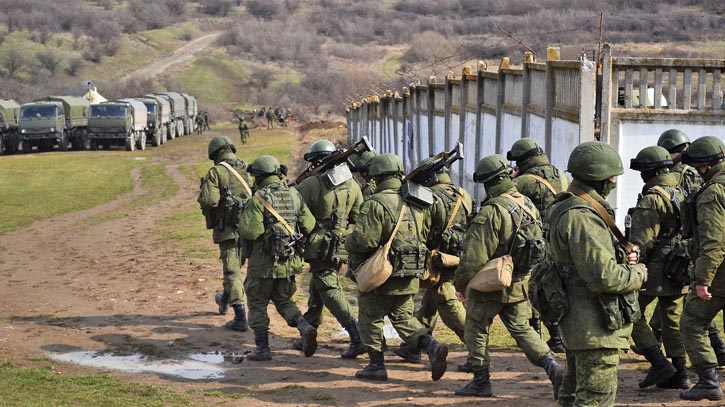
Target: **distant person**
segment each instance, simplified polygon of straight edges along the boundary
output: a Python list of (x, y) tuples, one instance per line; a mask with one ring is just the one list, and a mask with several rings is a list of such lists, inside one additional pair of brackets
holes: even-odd
[(204, 130), (208, 130), (210, 129), (209, 122), (209, 115), (207, 111), (204, 111), (203, 114), (203, 120)]
[(250, 133), (249, 131), (249, 127), (246, 121), (243, 116), (240, 116), (238, 125), (238, 129), (240, 134), (241, 142), (242, 145), (245, 145)]
[(202, 116), (203, 115), (197, 115), (195, 119), (195, 120), (197, 135), (202, 135), (204, 128), (204, 120)]
[(267, 129), (274, 129), (274, 124), (275, 116), (273, 110), (270, 108), (272, 107), (268, 107), (267, 106), (265, 115), (267, 120)]

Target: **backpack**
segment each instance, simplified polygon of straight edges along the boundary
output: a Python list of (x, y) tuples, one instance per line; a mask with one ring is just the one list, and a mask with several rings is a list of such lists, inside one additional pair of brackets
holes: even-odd
[[(300, 242), (301, 238), (301, 233), (291, 233), (284, 224), (277, 219), (269, 210), (265, 210), (263, 222), (265, 226), (265, 231), (263, 236), (265, 244), (265, 248), (275, 259), (274, 265), (280, 262), (285, 262), (300, 254), (303, 250), (303, 246)], [(258, 192), (277, 212), (288, 224), (297, 230), (298, 210), (301, 204), (301, 199), (296, 192), (285, 186), (278, 189), (264, 188)]]
[(570, 307), (569, 301), (566, 289), (565, 282), (568, 277), (568, 269), (554, 262), (545, 256), (540, 262), (533, 267), (529, 284), (530, 301), (532, 305), (539, 313), (542, 321), (548, 323), (557, 323), (567, 314)]
[(466, 231), (467, 221), (469, 215), (470, 209), (466, 207), (463, 194), (458, 187), (454, 186), (449, 189), (436, 190), (435, 195), (439, 197), (445, 206), (450, 226), (442, 230), (440, 236), (439, 251), (459, 257), (463, 249), (463, 243)]
[[(421, 277), (424, 273), (429, 252), (424, 240), (421, 239), (421, 231), (426, 214), (420, 209), (413, 205), (409, 205), (407, 210), (401, 220), (399, 228), (397, 233), (394, 237), (388, 257), (393, 267), (393, 272), (391, 277)], [(384, 194), (381, 196), (373, 196), (372, 199), (380, 203), (384, 209), (394, 221), (399, 215), (389, 207), (391, 203), (385, 203)]]
[[(513, 259), (514, 265), (513, 276), (524, 276), (530, 273), (533, 267), (539, 263), (544, 256), (544, 242), (541, 222), (531, 210), (534, 206), (531, 200), (522, 195), (520, 200), (508, 194), (502, 194), (483, 205), (498, 205), (508, 212), (512, 216), (516, 229), (514, 236), (510, 244), (501, 244), (497, 249), (493, 259), (510, 253)], [(495, 199), (500, 197), (503, 199)]]
[[(683, 215), (691, 217), (690, 210), (686, 209), (687, 201), (683, 204), (675, 190), (670, 191), (658, 186), (649, 189), (645, 194), (656, 194), (671, 203), (676, 217), (676, 222), (667, 230), (661, 229), (660, 234), (657, 238), (659, 247), (665, 244), (672, 247), (665, 255), (665, 259), (663, 271), (664, 276), (676, 287), (684, 287), (689, 284), (690, 280), (689, 273), (689, 268), (691, 261), (689, 250), (689, 243), (687, 239), (683, 237), (684, 226), (683, 219)], [(692, 221), (688, 218), (688, 222)]]
[(309, 246), (305, 256), (305, 260), (310, 260), (319, 259), (326, 262), (331, 262), (337, 267), (348, 262), (348, 253), (344, 243), (351, 232), (348, 226), (348, 222), (346, 210), (351, 198), (351, 187), (345, 180), (336, 185), (332, 185), (327, 171), (323, 174), (316, 174), (320, 183), (330, 190), (334, 196), (332, 212), (329, 218), (318, 220), (316, 229), (309, 239)]

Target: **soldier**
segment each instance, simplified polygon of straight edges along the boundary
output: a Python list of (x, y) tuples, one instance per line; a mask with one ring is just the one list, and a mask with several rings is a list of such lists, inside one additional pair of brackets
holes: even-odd
[(210, 130), (210, 124), (209, 115), (207, 111), (203, 111), (203, 116), (204, 130)]
[(683, 162), (696, 168), (705, 181), (700, 191), (696, 193), (693, 219), (694, 279), (686, 299), (681, 320), (681, 330), (686, 350), (693, 367), (696, 369), (699, 379), (693, 388), (680, 392), (680, 398), (686, 400), (722, 400), (724, 396), (716, 369), (718, 361), (708, 338), (708, 327), (714, 318), (725, 306), (725, 241), (722, 236), (725, 225), (725, 150), (725, 144), (717, 137), (707, 136), (695, 140), (682, 156)]
[(274, 129), (274, 122), (275, 116), (274, 112), (271, 107), (267, 106), (265, 115), (267, 122), (267, 129)]
[(248, 137), (249, 137), (249, 127), (246, 121), (243, 116), (240, 116), (239, 119), (238, 128), (240, 135), (242, 145), (245, 145)]
[(207, 228), (213, 229), (213, 240), (219, 247), (223, 270), (223, 292), (215, 294), (219, 314), (225, 315), (230, 304), (235, 312), (234, 319), (225, 323), (224, 328), (240, 331), (246, 331), (248, 326), (244, 303), (244, 291), (241, 275), (241, 257), (238, 232), (239, 214), (241, 207), (251, 195), (248, 185), (250, 178), (246, 170), (247, 165), (235, 156), (236, 148), (227, 136), (216, 136), (208, 144), (208, 156), (215, 164), (202, 179), (198, 201), (206, 220)]
[(627, 252), (612, 236), (614, 228), (613, 211), (605, 198), (616, 185), (616, 176), (624, 174), (619, 154), (608, 144), (600, 142), (587, 142), (579, 145), (573, 150), (569, 158), (567, 171), (571, 173), (574, 179), (567, 192), (560, 193), (548, 211), (549, 230), (546, 240), (548, 253), (561, 278), (565, 280), (569, 307), (559, 324), (566, 349), (567, 371), (559, 393), (559, 406), (590, 405), (612, 406), (616, 400), (618, 350), (628, 348), (628, 339), (632, 330), (632, 322), (640, 317), (635, 293), (646, 279), (647, 271), (643, 264), (639, 264), (636, 251)]
[[(514, 143), (507, 155), (508, 161), (516, 161), (517, 166), (514, 170), (514, 183), (518, 191), (532, 200), (543, 218), (546, 213), (546, 209), (554, 200), (556, 194), (567, 189), (569, 182), (563, 171), (551, 165), (548, 158), (536, 140), (532, 138), (521, 138)], [(550, 338), (547, 343), (551, 350), (557, 353), (564, 353), (565, 351), (557, 323), (546, 323)], [(529, 321), (536, 331), (541, 333), (541, 322), (537, 310), (533, 310), (533, 318)]]
[[(466, 304), (465, 341), (468, 351), (467, 361), (474, 375), (473, 380), (454, 393), (465, 396), (489, 397), (493, 395), (490, 380), (488, 345), (491, 325), (497, 314), (530, 361), (545, 370), (553, 385), (555, 397), (565, 371), (556, 361), (551, 351), (529, 323), (532, 313), (527, 296), (527, 289), (531, 266), (535, 259), (530, 257), (532, 245), (538, 244), (543, 252), (543, 240), (538, 212), (531, 200), (517, 191), (510, 177), (512, 170), (502, 155), (490, 155), (479, 161), (475, 167), (474, 181), (484, 184), (487, 198), (480, 211), (472, 221), (466, 233), (459, 265), (455, 272), (455, 286), (459, 299)], [(508, 253), (512, 255), (514, 263), (511, 285), (503, 290), (492, 292), (480, 292), (468, 287), (470, 280), (486, 263)], [(532, 235), (526, 235), (536, 241), (521, 241), (522, 231), (531, 231)]]
[(302, 259), (298, 253), (304, 237), (314, 229), (315, 219), (296, 190), (287, 186), (282, 177), (285, 170), (273, 156), (261, 156), (254, 160), (248, 171), (255, 179), (255, 194), (249, 201), (241, 216), (240, 227), (241, 235), (249, 249), (249, 262), (244, 286), (248, 294), (249, 308), (249, 324), (254, 331), (256, 348), (246, 357), (251, 360), (262, 361), (270, 360), (268, 306), (271, 301), (290, 327), (297, 327), (302, 337), (304, 354), (307, 358), (315, 353), (317, 346), (316, 338), (317, 330), (305, 319), (292, 298), (296, 290), (295, 276), (302, 271)]
[(360, 185), (364, 199), (367, 200), (374, 193), (376, 188), (375, 181), (369, 174), (369, 166), (372, 158), (377, 155), (377, 151), (371, 150), (358, 155), (352, 155), (351, 161), (353, 165), (352, 172), (360, 175), (358, 182)]
[[(345, 359), (352, 359), (366, 352), (361, 340), (353, 310), (345, 296), (338, 273), (341, 266), (347, 262), (347, 253), (344, 246), (346, 237), (349, 232), (349, 225), (355, 223), (363, 200), (363, 196), (357, 183), (352, 178), (346, 163), (342, 163), (343, 169), (336, 167), (323, 173), (318, 173), (305, 179), (296, 187), (317, 221), (316, 225), (308, 240), (305, 252), (305, 260), (310, 264), (311, 279), (309, 285), (308, 309), (304, 314), (305, 319), (317, 328), (322, 322), (323, 306), (327, 308), (348, 333), (350, 338), (349, 348), (340, 356)], [(337, 148), (329, 140), (319, 140), (312, 144), (303, 158), (315, 167)], [(338, 182), (335, 178), (337, 173), (347, 171), (349, 178)], [(294, 344), (296, 349), (301, 350), (302, 341), (298, 339)]]
[[(685, 350), (681, 339), (679, 326), (686, 287), (685, 280), (689, 263), (687, 255), (687, 243), (681, 235), (680, 205), (686, 200), (684, 190), (678, 186), (677, 176), (669, 171), (672, 161), (669, 153), (662, 147), (655, 146), (642, 149), (631, 163), (630, 168), (640, 172), (645, 184), (636, 206), (630, 212), (631, 220), (630, 241), (640, 248), (640, 261), (647, 265), (648, 279), (639, 293), (639, 306), (643, 316), (648, 305), (657, 300), (664, 319), (664, 344), (667, 356), (672, 358), (672, 364), (667, 360), (660, 349), (660, 344), (644, 318), (634, 322), (632, 338), (636, 346), (651, 364), (647, 377), (638, 385), (643, 388), (655, 385), (659, 387), (687, 389), (690, 385), (687, 374)], [(674, 255), (679, 255), (683, 262), (676, 261)]]
[[(676, 129), (669, 129), (661, 134), (658, 140), (657, 145), (667, 149), (671, 156), (674, 164), (670, 170), (677, 177), (679, 185), (684, 189), (687, 197), (697, 192), (702, 184), (702, 179), (697, 170), (682, 162), (682, 153), (687, 150), (690, 145), (690, 140), (686, 133)], [(708, 329), (710, 341), (718, 360), (718, 366), (725, 366), (725, 346), (717, 326), (713, 320)], [(661, 341), (662, 334), (661, 327), (661, 315), (658, 305), (650, 320), (650, 324), (657, 338)]]
[(382, 351), (384, 317), (387, 316), (400, 336), (409, 346), (426, 351), (430, 360), (433, 380), (439, 380), (446, 371), (447, 346), (436, 341), (428, 330), (413, 316), (415, 295), (419, 292), (419, 278), (424, 271), (428, 249), (426, 245), (431, 228), (441, 226), (445, 221), (439, 206), (435, 204), (426, 207), (404, 202), (400, 189), (404, 171), (400, 157), (387, 153), (374, 156), (369, 165), (369, 175), (376, 179), (376, 193), (363, 203), (354, 230), (346, 242), (351, 268), (355, 269), (388, 241), (399, 218), (399, 228), (393, 239), (390, 257), (393, 269), (392, 275), (379, 287), (369, 292), (360, 292), (358, 296), (359, 312), (359, 324), (362, 340), (367, 349), (370, 359), (369, 365), (355, 374), (356, 378), (374, 380), (388, 380)]
[[(461, 254), (468, 215), (471, 213), (473, 204), (471, 195), (463, 188), (453, 184), (445, 166), (422, 183), (430, 189), (443, 205), (446, 222), (441, 229), (435, 229), (430, 232), (431, 241), (429, 246), (437, 249), (442, 253), (457, 257)], [(436, 263), (436, 268), (440, 273), (436, 283), (424, 289), (421, 303), (415, 314), (416, 318), (429, 330), (433, 333), (439, 313), (443, 322), (465, 343), (464, 331), (465, 317), (465, 309), (463, 305), (456, 297), (456, 292), (453, 282), (456, 266), (444, 267), (441, 263), (441, 256), (437, 255), (430, 260)], [(420, 350), (411, 348), (404, 341), (399, 348), (394, 350), (396, 354), (411, 363), (422, 363)], [(420, 163), (423, 165), (434, 162), (431, 157)]]
[(203, 118), (201, 114), (198, 114), (195, 119), (195, 123), (196, 127), (197, 135), (202, 135), (204, 128), (204, 122)]

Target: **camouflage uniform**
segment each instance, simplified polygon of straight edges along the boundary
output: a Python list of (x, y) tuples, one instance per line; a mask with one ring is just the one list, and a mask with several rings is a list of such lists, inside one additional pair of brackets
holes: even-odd
[(240, 117), (239, 121), (238, 128), (240, 134), (241, 144), (245, 145), (249, 136), (249, 127), (246, 121), (243, 117)]
[[(412, 348), (426, 350), (431, 361), (433, 380), (438, 380), (445, 373), (448, 348), (433, 339), (430, 332), (413, 316), (415, 296), (419, 290), (419, 277), (424, 272), (425, 253), (417, 253), (417, 261), (409, 267), (420, 266), (417, 270), (400, 268), (408, 263), (403, 261), (403, 256), (416, 255), (412, 253), (400, 253), (398, 247), (406, 247), (411, 244), (424, 245), (432, 227), (440, 227), (445, 221), (440, 206), (435, 204), (426, 208), (419, 207), (409, 204), (398, 233), (394, 237), (390, 256), (393, 260), (393, 275), (381, 286), (369, 293), (360, 292), (358, 297), (359, 313), (358, 319), (362, 340), (368, 349), (371, 362), (366, 368), (356, 373), (356, 377), (377, 380), (388, 380), (382, 350), (384, 316), (388, 317), (401, 338)], [(391, 235), (403, 205), (403, 200), (400, 193), (402, 172), (402, 163), (399, 158), (391, 154), (381, 154), (372, 159), (370, 174), (378, 179), (376, 193), (364, 203), (354, 229), (345, 243), (349, 254), (350, 267), (354, 270), (386, 242)]]
[[(270, 241), (274, 238), (273, 227), (278, 221), (263, 205), (258, 198), (252, 197), (242, 215), (240, 223), (241, 235), (249, 249), (247, 276), (245, 283), (249, 305), (249, 325), (254, 330), (257, 349), (264, 357), (258, 360), (268, 360), (269, 356), (268, 334), (269, 322), (267, 311), (268, 304), (271, 300), (280, 314), (291, 327), (298, 327), (303, 335), (314, 330), (315, 334), (308, 334), (308, 338), (316, 340), (316, 332), (303, 317), (292, 297), (296, 290), (295, 276), (302, 271), (302, 259), (296, 253), (285, 259), (281, 259), (270, 246)], [(263, 177), (254, 172), (260, 157), (250, 167), (250, 173), (255, 175), (255, 189), (297, 232), (307, 235), (314, 229), (315, 219), (296, 190), (287, 186), (278, 174), (271, 175), (267, 173)], [(311, 356), (315, 349), (308, 349), (305, 356)]]
[[(297, 188), (311, 212), (318, 221), (309, 238), (305, 252), (305, 259), (310, 265), (311, 278), (309, 288), (308, 310), (303, 315), (316, 328), (322, 323), (323, 307), (327, 307), (343, 328), (349, 332), (352, 340), (360, 341), (353, 310), (344, 293), (338, 271), (343, 262), (334, 260), (344, 251), (344, 239), (348, 232), (349, 225), (355, 223), (363, 200), (362, 194), (357, 183), (352, 178), (333, 188), (329, 187), (323, 179), (326, 174), (317, 174), (303, 180)], [(338, 249), (330, 245), (341, 245)]]
[[(511, 161), (516, 161), (518, 168), (518, 173), (513, 179), (518, 191), (532, 200), (542, 217), (546, 216), (546, 209), (554, 200), (556, 194), (567, 189), (569, 181), (563, 171), (551, 165), (548, 158), (535, 140), (531, 138), (523, 138), (516, 141), (506, 156)], [(557, 323), (546, 323), (550, 336), (547, 344), (554, 352), (561, 353), (565, 352)], [(533, 317), (530, 322), (537, 332), (541, 333), (541, 324), (537, 310), (532, 308)], [(550, 183), (548, 185), (536, 178), (540, 178)]]
[(267, 129), (274, 129), (274, 120), (275, 116), (273, 110), (269, 106), (266, 111), (265, 115), (267, 122)]
[[(636, 293), (646, 279), (646, 269), (642, 264), (628, 265), (627, 253), (617, 242), (604, 221), (589, 202), (569, 192), (560, 193), (548, 210), (549, 230), (547, 238), (547, 249), (552, 261), (565, 273), (565, 284), (570, 308), (559, 323), (567, 353), (567, 372), (559, 394), (559, 406), (597, 405), (610, 406), (615, 402), (617, 382), (618, 349), (628, 349), (633, 320), (639, 319)], [(610, 146), (599, 142), (589, 142), (576, 146), (569, 159), (568, 169), (574, 176), (573, 186), (588, 194), (613, 217), (614, 213), (605, 197), (613, 185), (609, 178), (623, 173), (621, 159)]]
[[(244, 313), (244, 289), (242, 283), (240, 249), (238, 243), (238, 225), (233, 223), (237, 215), (233, 212), (239, 209), (232, 197), (249, 198), (246, 191), (234, 175), (227, 169), (221, 165), (222, 161), (228, 163), (249, 183), (250, 178), (246, 171), (246, 164), (237, 158), (232, 150), (228, 147), (219, 150), (214, 154), (210, 154), (213, 158), (215, 164), (202, 179), (198, 201), (207, 219), (207, 226), (213, 228), (213, 241), (219, 245), (221, 259), (223, 267), (223, 293), (217, 301), (220, 308), (220, 313), (225, 313), (228, 305), (232, 306), (240, 319)], [(234, 329), (232, 325), (227, 326)], [(227, 139), (231, 146), (231, 141)]]
[[(549, 348), (529, 323), (532, 313), (527, 294), (530, 271), (528, 264), (517, 266), (519, 251), (513, 251), (514, 265), (511, 285), (501, 291), (489, 292), (480, 292), (468, 287), (470, 280), (489, 261), (509, 253), (512, 249), (519, 224), (538, 223), (539, 237), (541, 237), (539, 214), (531, 200), (518, 192), (509, 176), (511, 170), (503, 156), (493, 155), (478, 161), (474, 181), (484, 183), (487, 197), (480, 211), (471, 222), (466, 233), (459, 266), (455, 272), (455, 288), (460, 293), (465, 293), (466, 316), (465, 325), (465, 341), (468, 351), (467, 363), (474, 374), (474, 379), (465, 387), (456, 391), (457, 395), (489, 397), (493, 395), (490, 384), (490, 359), (488, 350), (491, 324), (497, 315), (531, 363), (545, 368), (556, 390), (564, 370), (555, 361)], [(501, 194), (507, 194), (522, 202), (538, 218), (534, 219), (518, 205)], [(496, 167), (493, 171), (484, 169)]]
[[(699, 377), (698, 383), (691, 389), (680, 393), (680, 397), (687, 400), (720, 400), (724, 398), (716, 369), (718, 360), (708, 337), (708, 326), (719, 312), (725, 308), (725, 240), (722, 235), (725, 224), (725, 149), (725, 144), (715, 137), (707, 136), (694, 141), (683, 160), (697, 168), (705, 168), (706, 172), (703, 176), (705, 182), (702, 188), (696, 195), (696, 207), (694, 237), (694, 279), (686, 299), (681, 322), (681, 330), (687, 353)], [(707, 297), (708, 291), (711, 297)]]
[(660, 387), (675, 388), (689, 388), (685, 363), (685, 350), (680, 336), (679, 325), (686, 288), (683, 284), (678, 285), (665, 275), (665, 270), (668, 264), (673, 265), (669, 256), (680, 251), (687, 256), (686, 243), (681, 236), (680, 203), (684, 203), (685, 195), (683, 189), (677, 186), (677, 175), (669, 173), (667, 168), (671, 161), (669, 153), (662, 147), (647, 147), (640, 152), (632, 162), (631, 168), (642, 172), (643, 177), (646, 181), (636, 207), (630, 210), (631, 224), (629, 239), (640, 248), (640, 261), (647, 265), (648, 279), (639, 293), (639, 306), (643, 316), (648, 305), (657, 299), (659, 308), (665, 311), (662, 315), (665, 322), (663, 336), (666, 353), (673, 360), (671, 365), (662, 355), (659, 342), (644, 318), (634, 322), (632, 338), (637, 348), (652, 365), (647, 377), (640, 383), (640, 387), (647, 387), (656, 384)]

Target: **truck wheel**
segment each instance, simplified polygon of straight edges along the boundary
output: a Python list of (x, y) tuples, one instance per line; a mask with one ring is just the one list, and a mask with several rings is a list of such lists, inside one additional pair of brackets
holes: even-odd
[(162, 137), (161, 135), (162, 144), (165, 144), (168, 140), (168, 134), (166, 126), (162, 126), (161, 129)]
[(151, 143), (153, 147), (157, 147), (161, 145), (161, 133), (159, 129), (158, 128), (155, 132)]
[(98, 142), (95, 140), (90, 140), (89, 143), (89, 148), (91, 151), (95, 151), (98, 150)]
[(58, 149), (61, 151), (67, 151), (69, 144), (69, 140), (68, 135), (64, 132), (63, 132), (60, 139), (58, 143)]
[(136, 147), (138, 150), (142, 150), (142, 151), (146, 149), (146, 136), (145, 132), (142, 132), (138, 138), (136, 140)]
[(125, 143), (125, 147), (126, 151), (134, 151), (136, 146), (135, 143), (134, 137), (130, 137), (126, 139)]
[(103, 149), (106, 150), (110, 150), (111, 147), (110, 142), (104, 142), (102, 145)]
[(22, 149), (24, 154), (30, 153), (32, 150), (32, 146), (29, 140), (24, 140), (26, 141), (22, 141)]

